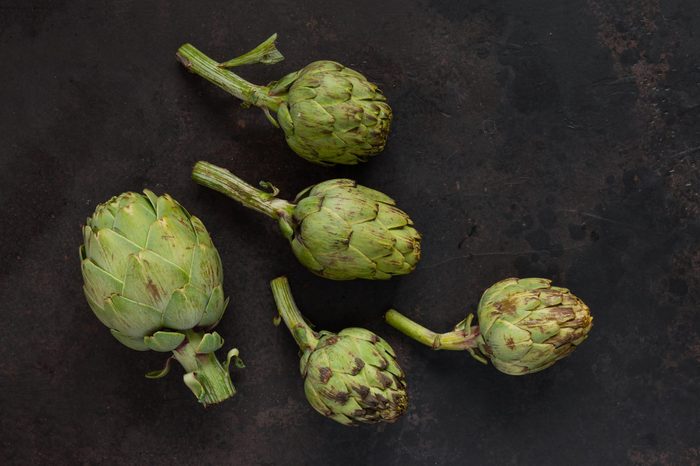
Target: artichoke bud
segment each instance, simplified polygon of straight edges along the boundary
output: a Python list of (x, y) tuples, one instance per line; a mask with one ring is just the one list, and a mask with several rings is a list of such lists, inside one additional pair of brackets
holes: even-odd
[(477, 310), (478, 325), (471, 326), (472, 315), (456, 325), (453, 331), (441, 334), (434, 333), (393, 310), (388, 311), (385, 317), (388, 323), (403, 333), (436, 350), (467, 350), (476, 359), (485, 363), (490, 360), (497, 369), (509, 375), (521, 375), (541, 371), (568, 355), (585, 340), (592, 326), (592, 318), (589, 308), (566, 288), (552, 286), (550, 280), (539, 278), (508, 278), (495, 284), (484, 292)]
[[(191, 388), (195, 381), (204, 388), (195, 392), (199, 401), (206, 405), (221, 402), (235, 393), (228, 373), (212, 354), (223, 345), (223, 338), (216, 332), (199, 332), (214, 328), (224, 313), (228, 300), (224, 296), (222, 285), (223, 276), (220, 258), (204, 225), (167, 194), (159, 197), (147, 189), (143, 195), (131, 192), (121, 194), (98, 206), (83, 228), (84, 243), (80, 249), (82, 275), (84, 279), (84, 293), (93, 312), (119, 342), (132, 349), (142, 351), (172, 352), (172, 357), (180, 362), (188, 373), (186, 381)], [(151, 378), (161, 377), (169, 371), (169, 359), (164, 369), (147, 374)]]
[(310, 187), (298, 194), (293, 204), (276, 198), (247, 184), (228, 171), (205, 162), (198, 162), (193, 169), (193, 179), (277, 220), (284, 237), (288, 240), (297, 259), (306, 267), (317, 275), (334, 280), (369, 279), (387, 279), (412, 272), (420, 259), (421, 236), (408, 215), (397, 207), (394, 200), (382, 193), (360, 185), (349, 179), (329, 180)]
[(550, 280), (539, 278), (528, 278), (524, 279), (510, 278), (501, 281), (489, 288), (483, 295), (477, 311), (481, 336), (478, 347), (481, 352), (488, 357), (497, 369), (508, 374), (517, 375), (540, 371), (549, 367), (559, 360), (567, 356), (586, 339), (592, 325), (592, 318), (588, 306), (566, 288), (552, 286)]
[[(250, 105), (254, 105), (263, 109), (270, 120), (284, 131), (286, 140), (291, 149), (306, 160), (323, 165), (345, 164), (354, 165), (380, 153), (385, 147), (392, 119), (392, 111), (380, 89), (358, 72), (332, 61), (317, 61), (266, 86), (259, 86), (249, 83), (227, 69), (232, 67), (254, 63), (275, 63), (284, 59), (275, 46), (276, 34), (243, 56), (218, 64), (188, 43), (184, 45), (177, 51), (177, 57), (189, 71), (199, 75)], [(270, 113), (276, 113), (277, 121), (273, 119)]]
[(408, 399), (404, 374), (397, 362), (395, 353), (388, 343), (372, 332), (359, 328), (347, 328), (337, 334), (325, 331), (315, 332), (310, 329), (294, 303), (286, 277), (280, 277), (270, 282), (279, 313), (302, 350), (300, 369), (304, 382), (304, 389), (308, 401), (317, 412), (344, 425), (355, 425), (363, 423), (393, 422), (407, 410)]

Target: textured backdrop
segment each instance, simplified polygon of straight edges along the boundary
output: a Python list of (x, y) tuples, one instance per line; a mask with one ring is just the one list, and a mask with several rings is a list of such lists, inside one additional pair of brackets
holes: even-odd
[[(0, 230), (0, 445), (4, 462), (26, 464), (385, 464), (699, 464), (700, 458), (698, 407), (700, 403), (699, 219), (700, 93), (700, 6), (696, 0), (368, 1), (42, 1), (0, 0)], [(239, 394), (222, 405), (203, 410), (182, 382), (179, 367), (163, 380), (146, 380), (142, 374), (162, 365), (163, 354), (133, 352), (118, 344), (92, 314), (82, 295), (78, 255), (81, 225), (97, 204), (119, 192), (147, 188), (171, 194), (206, 223), (222, 256), (230, 307), (218, 330), (242, 355), (248, 367), (232, 374)], [(346, 176), (394, 196), (424, 234), (424, 258), (414, 274), (386, 282), (331, 282), (315, 277), (298, 265), (273, 222), (189, 181), (190, 167), (200, 158), (228, 167), (248, 181), (270, 180), (288, 197), (313, 182)], [(382, 86), (396, 114), (387, 151), (363, 166), (330, 169), (314, 166), (295, 156), (260, 111), (242, 109), (235, 100), (202, 79), (186, 73), (173, 57), (178, 46), (187, 40), (221, 61), (247, 50), (276, 31), (286, 61), (276, 65), (243, 67), (239, 73), (255, 82), (266, 83), (317, 59), (333, 59), (357, 69)], [(596, 323), (588, 341), (569, 358), (543, 373), (519, 378), (506, 376), (462, 353), (433, 352), (399, 335), (381, 320), (390, 305), (438, 330), (446, 330), (473, 311), (484, 288), (506, 276), (543, 276), (571, 289), (591, 306)], [(366, 327), (386, 337), (396, 350), (408, 377), (411, 402), (407, 415), (394, 425), (345, 428), (316, 414), (304, 399), (296, 347), (286, 329), (273, 327), (274, 306), (267, 281), (287, 273), (302, 310), (321, 328)]]

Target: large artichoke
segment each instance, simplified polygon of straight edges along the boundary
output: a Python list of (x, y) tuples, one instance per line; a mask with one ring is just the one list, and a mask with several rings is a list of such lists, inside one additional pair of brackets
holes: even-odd
[(393, 200), (380, 192), (361, 186), (350, 180), (344, 179), (329, 180), (308, 188), (298, 194), (293, 204), (275, 197), (278, 191), (272, 187), (272, 193), (263, 192), (245, 183), (227, 170), (205, 162), (197, 162), (191, 175), (196, 182), (220, 192), (277, 220), (284, 236), (288, 239), (296, 256), (301, 263), (317, 275), (334, 280), (367, 279), (387, 279), (395, 275), (403, 275), (413, 271), (420, 257), (420, 236), (408, 215), (396, 207)]
[(216, 332), (211, 332), (221, 318), (227, 305), (222, 286), (222, 268), (219, 256), (204, 225), (167, 194), (159, 197), (146, 189), (143, 195), (128, 191), (98, 206), (83, 228), (84, 243), (80, 248), (80, 253), (85, 295), (90, 306), (101, 322), (108, 327), (115, 338), (132, 350), (173, 352), (164, 369), (146, 374), (150, 379), (167, 375), (171, 359), (178, 360), (185, 370), (184, 381), (203, 405), (215, 404), (235, 394), (228, 370), (229, 363), (233, 357), (239, 363), (237, 349), (229, 351), (226, 363), (222, 366), (213, 353), (223, 345), (223, 338)]
[[(283, 129), (288, 145), (300, 156), (312, 162), (325, 165), (342, 164), (353, 165), (381, 152), (386, 143), (392, 117), (392, 112), (384, 96), (375, 84), (368, 81), (362, 74), (333, 61), (317, 61), (266, 86), (257, 86), (244, 80), (225, 68), (254, 63), (275, 63), (284, 59), (275, 46), (276, 34), (245, 55), (223, 63), (217, 63), (189, 44), (181, 45), (176, 56), (188, 70), (199, 75), (250, 105), (261, 107), (270, 121)], [(276, 112), (277, 120), (269, 113)]]
[(547, 368), (568, 355), (585, 340), (592, 326), (592, 318), (589, 308), (566, 288), (551, 286), (551, 280), (539, 278), (508, 278), (495, 284), (485, 291), (478, 306), (478, 326), (471, 326), (472, 314), (456, 325), (453, 331), (441, 334), (437, 334), (412, 321), (394, 310), (388, 311), (385, 317), (388, 323), (403, 333), (436, 350), (467, 350), (477, 359), (485, 363), (489, 359), (498, 370), (510, 375), (521, 375), (540, 371)]
[(405, 376), (399, 366), (394, 352), (387, 342), (372, 332), (361, 328), (347, 328), (337, 334), (325, 331), (315, 333), (305, 321), (294, 301), (286, 277), (278, 277), (270, 283), (279, 314), (292, 334), (302, 351), (300, 369), (307, 399), (316, 411), (342, 424), (351, 425), (362, 423), (393, 422), (406, 411), (408, 404)]

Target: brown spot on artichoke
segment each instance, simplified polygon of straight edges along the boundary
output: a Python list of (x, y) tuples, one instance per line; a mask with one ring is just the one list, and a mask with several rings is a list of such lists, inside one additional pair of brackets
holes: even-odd
[(322, 384), (327, 384), (333, 374), (332, 370), (330, 368), (326, 367), (319, 367), (318, 369), (319, 379)]

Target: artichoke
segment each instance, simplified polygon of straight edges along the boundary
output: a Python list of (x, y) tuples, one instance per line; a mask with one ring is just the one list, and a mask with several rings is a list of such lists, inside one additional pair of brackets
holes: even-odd
[(167, 375), (172, 358), (176, 360), (185, 368), (184, 382), (204, 406), (224, 401), (235, 393), (228, 370), (231, 358), (240, 366), (237, 349), (231, 349), (223, 367), (213, 353), (223, 345), (223, 338), (216, 332), (211, 331), (221, 319), (227, 305), (222, 286), (222, 268), (219, 256), (204, 225), (167, 194), (159, 197), (146, 189), (144, 195), (128, 191), (98, 206), (83, 228), (84, 244), (80, 247), (81, 267), (84, 280), (84, 293), (91, 308), (100, 321), (109, 328), (115, 338), (129, 348), (140, 351), (173, 352), (163, 370), (147, 373), (148, 378), (158, 378)]
[[(217, 63), (189, 44), (182, 45), (175, 56), (189, 71), (199, 75), (243, 101), (246, 106), (254, 105), (260, 107), (274, 126), (282, 128), (289, 146), (301, 157), (316, 164), (329, 165), (339, 164), (354, 165), (382, 152), (386, 143), (393, 113), (384, 96), (375, 84), (368, 81), (362, 74), (333, 61), (317, 61), (266, 86), (260, 86), (249, 83), (227, 69), (232, 67), (254, 63), (275, 63), (284, 59), (275, 46), (276, 34), (246, 54), (224, 63)], [(270, 112), (276, 113), (276, 121)]]
[(394, 352), (387, 342), (372, 332), (361, 328), (347, 328), (337, 334), (326, 331), (314, 332), (305, 321), (293, 299), (286, 277), (278, 277), (270, 283), (279, 314), (301, 349), (300, 371), (303, 378), (306, 397), (314, 409), (323, 415), (345, 425), (356, 425), (362, 423), (393, 422), (407, 410), (408, 402), (404, 373), (399, 366)]
[(284, 236), (288, 239), (297, 258), (303, 265), (316, 274), (333, 280), (368, 279), (388, 279), (395, 275), (403, 275), (413, 271), (420, 257), (420, 236), (407, 214), (397, 208), (393, 200), (380, 192), (361, 186), (348, 179), (329, 180), (307, 188), (298, 194), (293, 204), (275, 197), (278, 191), (268, 183), (260, 183), (265, 187), (272, 188), (272, 193), (261, 191), (247, 184), (228, 171), (205, 162), (197, 162), (191, 175), (196, 182), (220, 192), (249, 207), (276, 219)]
[(521, 375), (540, 371), (549, 367), (559, 360), (567, 356), (586, 339), (591, 328), (593, 319), (587, 306), (567, 289), (550, 285), (552, 281), (541, 278), (508, 278), (495, 284), (485, 291), (477, 309), (479, 326), (471, 326), (472, 314), (456, 325), (453, 331), (441, 334), (437, 334), (412, 321), (394, 310), (388, 311), (385, 317), (389, 324), (410, 337), (436, 350), (467, 350), (478, 360), (485, 363), (490, 360), (497, 369), (509, 375)]

